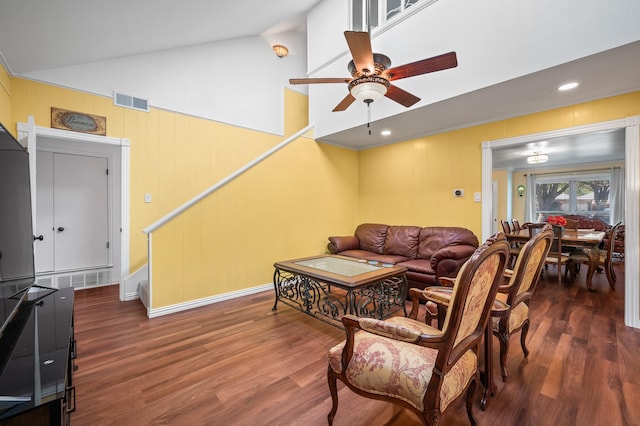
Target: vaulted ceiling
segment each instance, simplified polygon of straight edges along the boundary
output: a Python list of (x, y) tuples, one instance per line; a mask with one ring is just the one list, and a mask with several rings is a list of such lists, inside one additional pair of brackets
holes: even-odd
[[(111, 0), (107, 1), (67, 0), (44, 1), (38, 0), (0, 0), (0, 50), (10, 71), (17, 75), (55, 68), (245, 37), (295, 30), (305, 31), (306, 13), (318, 4), (320, 0), (234, 1), (185, 0), (180, 2), (164, 0)], [(364, 137), (367, 131), (362, 125), (323, 137), (324, 141), (358, 149), (400, 141), (470, 125), (507, 118), (628, 92), (640, 90), (640, 41), (618, 48), (420, 108), (373, 123), (375, 129), (393, 129), (390, 137), (381, 136), (378, 130)], [(584, 161), (599, 161), (603, 158), (622, 158), (619, 142), (590, 144), (594, 149), (583, 149)], [(578, 90), (559, 95), (555, 90), (556, 83), (570, 79), (582, 82)], [(498, 158), (500, 151), (496, 150), (493, 161), (498, 165), (509, 156)]]
[(34, 0), (0, 0), (0, 50), (13, 73), (22, 74), (47, 69), (112, 59), (120, 57), (180, 48), (245, 37), (261, 35), (272, 32), (283, 32), (305, 25), (307, 12), (321, 0), (279, 0), (275, 2), (256, 0), (235, 1), (231, 0), (135, 0), (110, 0), (106, 1), (88, 0), (54, 0), (50, 1)]

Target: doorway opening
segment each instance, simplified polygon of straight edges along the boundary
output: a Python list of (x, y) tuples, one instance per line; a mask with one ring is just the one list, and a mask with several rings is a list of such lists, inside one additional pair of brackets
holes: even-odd
[(484, 195), (482, 203), (482, 238), (486, 240), (491, 234), (493, 213), (492, 187), (493, 155), (493, 149), (519, 145), (537, 141), (565, 136), (618, 129), (624, 129), (625, 135), (625, 218), (624, 222), (626, 227), (625, 240), (625, 325), (640, 328), (640, 270), (640, 251), (638, 247), (640, 240), (639, 236), (640, 228), (640, 188), (637, 183), (640, 178), (640, 165), (638, 159), (640, 155), (640, 115), (624, 119), (594, 124), (500, 140), (483, 142), (482, 147), (482, 191)]
[(30, 154), (30, 160), (33, 213), (33, 229), (37, 230), (37, 220), (35, 213), (38, 209), (36, 166), (38, 162), (37, 158), (39, 153), (98, 158), (105, 161), (109, 171), (107, 197), (108, 210), (106, 217), (108, 253), (107, 264), (95, 264), (85, 268), (80, 265), (71, 265), (67, 262), (61, 267), (35, 275), (38, 283), (46, 286), (83, 288), (102, 285), (119, 284), (120, 300), (128, 300), (129, 296), (125, 284), (129, 271), (129, 145), (128, 139), (107, 137), (35, 126), (34, 118), (29, 116), (29, 123), (18, 123), (18, 139), (27, 147)]

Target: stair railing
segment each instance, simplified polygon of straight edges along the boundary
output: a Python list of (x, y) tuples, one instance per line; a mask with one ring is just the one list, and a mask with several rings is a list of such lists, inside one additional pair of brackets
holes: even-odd
[(248, 163), (229, 175), (201, 193), (164, 216), (149, 226), (143, 229), (143, 233), (147, 235), (148, 260), (148, 302), (147, 306), (148, 312), (151, 310), (152, 290), (152, 238), (153, 232), (180, 215), (194, 205), (224, 186), (250, 169), (303, 135), (314, 128), (315, 124), (310, 124)]

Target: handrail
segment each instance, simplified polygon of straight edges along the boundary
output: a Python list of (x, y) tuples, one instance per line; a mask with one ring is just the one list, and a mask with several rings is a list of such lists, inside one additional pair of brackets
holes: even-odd
[(214, 185), (169, 213), (149, 226), (145, 228), (142, 232), (148, 235), (168, 222), (203, 199), (257, 164), (315, 127), (315, 124), (310, 124), (252, 161), (221, 180)]

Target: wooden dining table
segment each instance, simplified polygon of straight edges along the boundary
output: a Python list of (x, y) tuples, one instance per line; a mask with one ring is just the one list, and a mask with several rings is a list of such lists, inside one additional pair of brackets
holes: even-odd
[[(605, 231), (597, 231), (593, 229), (563, 229), (562, 235), (563, 245), (573, 247), (593, 247), (599, 245), (605, 237)], [(519, 231), (506, 234), (507, 240), (515, 242), (527, 242), (530, 238), (530, 234), (529, 229), (525, 228)]]
[[(564, 228), (562, 234), (562, 247), (574, 249), (577, 248), (597, 248), (603, 240), (606, 234), (604, 231), (597, 231), (593, 229), (568, 229)], [(585, 254), (589, 257), (590, 263), (586, 280), (587, 289), (593, 292), (592, 283), (592, 278), (597, 266), (599, 256), (590, 250), (585, 250)], [(528, 228), (524, 228), (519, 231), (506, 234), (508, 241), (515, 243), (523, 243), (529, 240), (531, 236)]]

